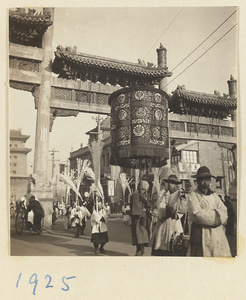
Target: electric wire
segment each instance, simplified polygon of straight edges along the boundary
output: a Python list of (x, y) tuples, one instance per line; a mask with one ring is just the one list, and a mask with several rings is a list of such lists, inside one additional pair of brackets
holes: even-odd
[(219, 39), (211, 46), (202, 54), (194, 61), (180, 73), (174, 78), (169, 82), (161, 89), (164, 89), (166, 87), (177, 78), (182, 74), (188, 69), (202, 57), (211, 49), (221, 40), (233, 29), (238, 25), (236, 24), (232, 27)]
[(160, 36), (155, 42), (148, 52), (147, 53), (143, 58), (144, 60), (146, 57), (150, 52), (156, 44), (161, 38), (168, 29), (173, 23), (180, 14), (184, 8), (183, 6), (181, 9), (173, 19), (171, 22)]
[(177, 65), (169, 72), (172, 72), (179, 66), (189, 57), (202, 45), (222, 26), (238, 11), (236, 9), (232, 14), (217, 27), (212, 33), (197, 46), (193, 51), (189, 54)]

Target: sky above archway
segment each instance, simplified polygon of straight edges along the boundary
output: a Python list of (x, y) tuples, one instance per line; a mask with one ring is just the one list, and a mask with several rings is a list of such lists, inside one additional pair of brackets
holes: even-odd
[[(157, 64), (157, 57), (156, 50), (161, 42), (167, 50), (167, 64), (170, 71), (174, 69), (173, 74), (168, 80), (167, 92), (170, 93), (175, 90), (178, 85), (185, 85), (186, 89), (213, 94), (215, 89), (222, 94), (228, 92), (227, 80), (229, 80), (231, 73), (237, 80), (237, 34), (238, 26), (226, 34), (237, 22), (237, 12), (209, 38), (205, 43), (177, 68), (174, 68), (200, 44), (238, 8), (234, 7), (179, 7), (101, 7), (55, 8), (54, 25), (54, 52), (58, 45), (64, 46), (76, 46), (79, 52), (132, 62), (137, 63), (138, 59)], [(54, 156), (62, 162), (68, 159), (70, 151), (78, 149), (82, 143), (86, 146), (88, 137), (85, 133), (96, 126), (95, 120), (88, 114), (81, 113), (76, 117), (57, 118), (54, 122), (53, 129), (50, 135), (50, 150), (54, 149), (58, 151)], [(32, 152), (28, 154), (28, 172), (32, 173), (34, 149), (36, 118), (36, 112), (33, 98), (30, 93), (15, 90), (11, 88), (10, 93), (9, 120), (11, 129), (22, 128), (22, 133), (31, 136), (26, 144), (27, 148), (32, 148)], [(212, 48), (198, 60), (198, 58), (211, 47)], [(225, 37), (218, 41), (224, 34)], [(195, 64), (191, 65), (197, 59)], [(183, 71), (182, 75), (178, 76)]]

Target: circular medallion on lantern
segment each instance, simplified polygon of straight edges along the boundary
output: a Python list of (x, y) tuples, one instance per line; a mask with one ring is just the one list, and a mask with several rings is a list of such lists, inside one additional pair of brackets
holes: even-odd
[(161, 120), (162, 118), (162, 111), (160, 109), (156, 109), (158, 110), (155, 110), (154, 115), (157, 120)]
[(138, 107), (135, 112), (135, 116), (138, 118), (142, 118), (146, 116), (146, 109), (143, 107)]
[(127, 112), (123, 109), (119, 111), (119, 119), (122, 120), (126, 119), (127, 115)]
[(124, 103), (125, 99), (125, 95), (124, 94), (120, 94), (118, 97), (118, 101), (120, 104)]
[(154, 97), (156, 102), (160, 103), (162, 98), (160, 94), (159, 93), (155, 93)]
[(138, 136), (142, 136), (143, 135), (145, 131), (144, 126), (140, 125), (136, 125), (135, 127), (134, 125), (133, 131), (134, 135), (140, 137)]
[(161, 136), (160, 132), (160, 128), (158, 125), (156, 128), (155, 126), (152, 130), (152, 133), (154, 138), (160, 138), (160, 134)]
[(135, 92), (135, 98), (138, 100), (143, 100), (144, 96), (144, 92), (139, 90)]

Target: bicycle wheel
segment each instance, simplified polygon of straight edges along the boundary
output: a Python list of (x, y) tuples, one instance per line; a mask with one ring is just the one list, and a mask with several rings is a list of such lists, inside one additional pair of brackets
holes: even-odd
[(23, 230), (24, 226), (24, 220), (25, 222), (23, 215), (24, 214), (20, 211), (19, 211), (16, 216), (15, 223), (15, 230), (17, 234), (21, 234)]

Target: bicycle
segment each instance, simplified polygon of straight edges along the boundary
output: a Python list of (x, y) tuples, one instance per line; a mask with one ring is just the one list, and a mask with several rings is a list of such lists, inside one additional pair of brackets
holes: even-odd
[(20, 235), (25, 227), (26, 226), (26, 222), (27, 210), (26, 210), (24, 202), (20, 202), (20, 207), (16, 215), (15, 220), (15, 232)]

